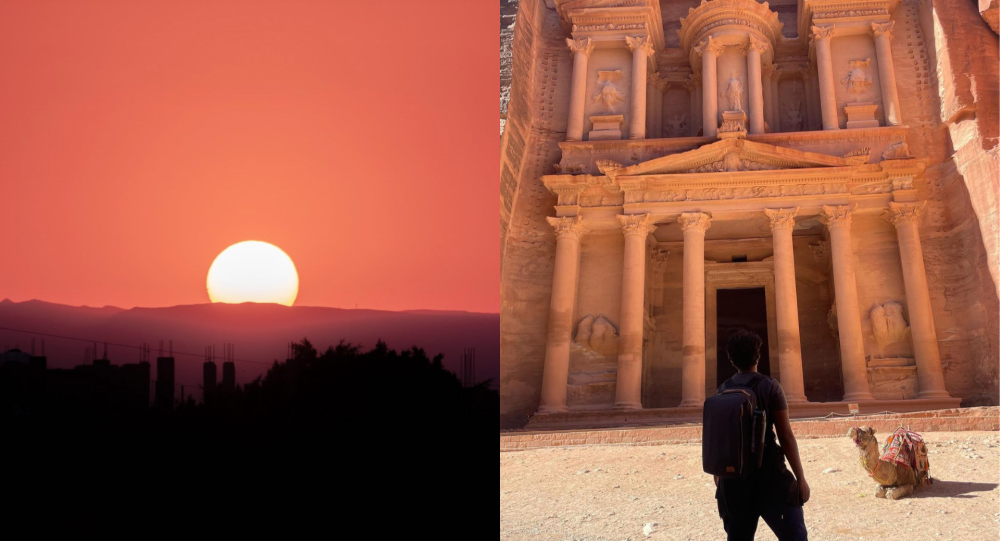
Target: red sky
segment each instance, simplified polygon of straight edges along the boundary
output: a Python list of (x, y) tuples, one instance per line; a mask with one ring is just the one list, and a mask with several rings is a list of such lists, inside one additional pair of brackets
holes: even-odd
[(264, 240), (290, 254), (301, 276), (297, 305), (406, 309), (499, 311), (496, 200), (498, 50), (495, 2), (480, 0), (229, 0), (0, 0), (0, 297), (20, 301), (34, 298), (73, 305), (160, 306), (209, 302), (204, 283), (211, 261), (226, 247), (241, 240)]

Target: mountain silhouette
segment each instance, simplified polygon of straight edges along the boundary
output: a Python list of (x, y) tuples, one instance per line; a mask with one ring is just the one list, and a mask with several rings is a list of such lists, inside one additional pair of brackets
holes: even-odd
[[(132, 363), (140, 359), (138, 350), (113, 344), (136, 346), (147, 342), (155, 362), (160, 340), (171, 341), (177, 367), (176, 379), (198, 397), (202, 378), (202, 363), (205, 346), (216, 346), (216, 353), (221, 357), (224, 343), (235, 343), (237, 383), (244, 384), (264, 373), (273, 360), (285, 360), (287, 343), (307, 338), (321, 351), (344, 340), (370, 349), (380, 339), (391, 348), (403, 350), (415, 345), (427, 351), (428, 355), (444, 354), (444, 367), (458, 374), (461, 352), (467, 348), (476, 348), (476, 381), (497, 380), (499, 376), (499, 314), (425, 310), (395, 311), (298, 306), (290, 307), (274, 304), (201, 304), (156, 308), (76, 307), (35, 300), (16, 303), (6, 299), (0, 302), (0, 327), (66, 337), (40, 336), (0, 328), (0, 346), (28, 351), (33, 337), (40, 353), (40, 339), (44, 339), (49, 368), (70, 368), (85, 362), (85, 349), (96, 342), (98, 358), (103, 355), (103, 343), (107, 342), (108, 359), (114, 364)], [(88, 342), (68, 339), (79, 338)]]

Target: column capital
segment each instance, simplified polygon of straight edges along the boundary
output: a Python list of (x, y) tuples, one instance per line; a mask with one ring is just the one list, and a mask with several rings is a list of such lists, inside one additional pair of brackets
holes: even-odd
[(654, 250), (652, 253), (652, 263), (654, 271), (658, 273), (662, 273), (665, 272), (670, 251), (666, 250)]
[(656, 230), (656, 225), (652, 223), (651, 214), (637, 214), (633, 215), (616, 215), (621, 224), (625, 236), (638, 235), (644, 237)]
[(919, 225), (920, 221), (920, 214), (925, 205), (924, 201), (912, 203), (905, 203), (889, 202), (889, 208), (883, 213), (882, 218), (886, 221), (898, 226), (902, 224), (914, 224)]
[(572, 217), (547, 217), (546, 221), (554, 228), (557, 239), (565, 237), (578, 240), (590, 230), (579, 215)]
[(872, 33), (874, 37), (878, 37), (884, 35), (891, 39), (892, 35), (891, 33), (893, 29), (894, 23), (892, 20), (887, 22), (872, 22), (871, 25)]
[(816, 41), (830, 38), (834, 36), (835, 29), (835, 25), (820, 25), (816, 26), (812, 26), (811, 29), (812, 35), (812, 39)]
[(841, 205), (833, 206), (823, 205), (823, 215), (820, 220), (829, 228), (833, 228), (841, 226), (851, 226), (852, 216), (858, 205), (856, 205)]
[(702, 83), (701, 79), (700, 74), (693, 73), (687, 77), (684, 82), (684, 86), (690, 91), (694, 91), (696, 88), (700, 88)]
[(762, 75), (766, 77), (772, 77), (775, 73), (777, 66), (771, 63), (763, 63), (762, 66)]
[(648, 56), (652, 56), (654, 52), (652, 41), (648, 36), (625, 36), (625, 40), (629, 50), (634, 52), (638, 49), (643, 52)]
[(703, 55), (709, 53), (717, 57), (721, 53), (725, 46), (716, 42), (710, 36), (693, 48), (698, 54)]
[(649, 70), (647, 74), (647, 84), (654, 87), (662, 90), (667, 88), (669, 85), (669, 80), (665, 79), (658, 71), (654, 70)]
[(566, 39), (567, 46), (575, 53), (582, 53), (589, 56), (593, 49), (593, 43), (589, 37), (577, 39), (569, 38)]
[(792, 208), (764, 209), (765, 214), (768, 216), (772, 232), (779, 230), (793, 230), (795, 223), (794, 218), (798, 211), (798, 207)]
[(703, 233), (710, 227), (712, 218), (709, 214), (701, 212), (692, 212), (688, 213), (682, 213), (677, 222), (681, 225), (682, 231), (686, 232), (690, 230), (693, 231), (699, 231)]
[(748, 50), (755, 50), (764, 53), (769, 45), (767, 41), (760, 39), (755, 36), (751, 35), (749, 38)]

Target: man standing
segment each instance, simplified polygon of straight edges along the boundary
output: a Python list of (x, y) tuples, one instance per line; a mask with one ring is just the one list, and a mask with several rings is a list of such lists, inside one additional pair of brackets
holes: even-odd
[[(805, 541), (807, 537), (802, 506), (809, 498), (810, 490), (804, 476), (796, 440), (791, 430), (785, 396), (781, 386), (776, 380), (758, 373), (757, 366), (763, 341), (757, 334), (742, 330), (731, 336), (725, 350), (738, 373), (721, 385), (717, 392), (739, 385), (749, 387), (756, 397), (758, 408), (766, 412), (765, 442), (761, 467), (744, 479), (722, 479), (716, 477), (718, 509), (730, 541), (752, 540), (761, 517), (781, 541)], [(785, 465), (785, 457), (793, 471), (791, 473)]]

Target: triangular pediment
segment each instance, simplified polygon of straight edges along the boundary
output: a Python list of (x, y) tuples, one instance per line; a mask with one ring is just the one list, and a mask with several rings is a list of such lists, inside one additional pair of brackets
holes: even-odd
[(625, 176), (750, 171), (852, 166), (851, 161), (846, 158), (796, 150), (764, 143), (750, 141), (745, 139), (732, 138), (722, 140), (688, 151), (665, 156), (623, 168), (614, 168), (612, 176)]

